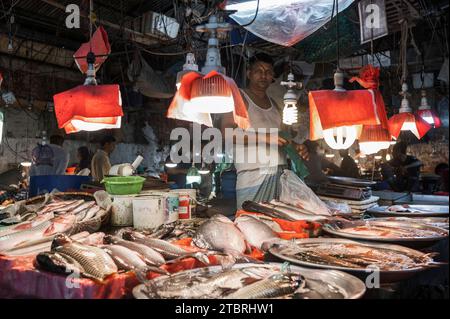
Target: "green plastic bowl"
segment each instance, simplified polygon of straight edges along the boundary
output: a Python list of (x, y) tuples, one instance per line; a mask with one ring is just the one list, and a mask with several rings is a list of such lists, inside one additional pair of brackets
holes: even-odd
[(105, 185), (106, 190), (109, 194), (114, 195), (129, 195), (138, 194), (141, 192), (144, 183), (146, 179), (142, 177), (136, 176), (123, 176), (119, 177), (105, 177), (102, 181)]

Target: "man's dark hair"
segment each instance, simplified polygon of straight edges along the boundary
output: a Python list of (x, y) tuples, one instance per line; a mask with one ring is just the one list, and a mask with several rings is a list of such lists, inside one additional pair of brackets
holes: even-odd
[(116, 142), (116, 139), (111, 135), (107, 135), (103, 137), (100, 143), (101, 147), (104, 147), (107, 143), (111, 143)]
[(404, 142), (398, 142), (394, 145), (393, 150), (395, 152), (397, 152), (401, 154), (406, 154), (408, 145)]
[(254, 55), (249, 59), (249, 68), (252, 68), (256, 62), (263, 62), (269, 64), (273, 66), (274, 64), (273, 58), (267, 54), (263, 53), (258, 53)]
[(62, 146), (64, 142), (64, 137), (60, 135), (52, 135), (49, 140), (50, 140), (50, 144), (52, 144)]

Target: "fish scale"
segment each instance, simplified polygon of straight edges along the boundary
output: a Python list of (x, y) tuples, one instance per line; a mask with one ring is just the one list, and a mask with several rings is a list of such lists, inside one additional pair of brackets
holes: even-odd
[(75, 243), (71, 243), (56, 248), (56, 251), (63, 254), (71, 257), (77, 261), (81, 265), (85, 272), (85, 275), (92, 277), (95, 279), (102, 280), (108, 276), (118, 271), (117, 267), (112, 259), (110, 258), (108, 254), (101, 249), (96, 247), (89, 247), (81, 245)]

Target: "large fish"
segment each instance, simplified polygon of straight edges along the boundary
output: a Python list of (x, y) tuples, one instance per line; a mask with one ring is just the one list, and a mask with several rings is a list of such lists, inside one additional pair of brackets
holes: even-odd
[(200, 248), (225, 252), (226, 253), (230, 253), (234, 252), (241, 254), (245, 252), (247, 248), (244, 235), (240, 231), (233, 223), (231, 220), (224, 216), (219, 214), (212, 217), (201, 225), (198, 230), (193, 239), (195, 245)]
[(23, 222), (16, 225), (9, 226), (4, 228), (0, 229), (0, 237), (8, 235), (13, 233), (31, 229), (54, 218), (54, 214), (52, 213), (45, 213), (47, 214), (40, 215), (29, 221)]
[(267, 225), (263, 222), (251, 216), (246, 215), (236, 218), (235, 222), (234, 222), (238, 229), (244, 234), (245, 238), (249, 244), (260, 249), (261, 249), (264, 243), (268, 244), (272, 242), (278, 241), (279, 239), (275, 232)]
[(31, 241), (35, 241), (43, 238), (46, 231), (53, 223), (50, 221), (47, 221), (29, 229), (13, 233), (0, 237), (0, 253), (11, 249), (23, 244)]
[(36, 256), (36, 260), (38, 267), (44, 270), (56, 273), (65, 274), (67, 275), (71, 273), (76, 272), (82, 274), (84, 271), (81, 265), (75, 260), (65, 255), (54, 252), (50, 252), (41, 252)]
[(281, 274), (277, 275), (274, 275), (270, 277), (256, 282), (252, 284), (246, 286), (226, 296), (226, 299), (251, 299), (274, 298), (281, 297), (287, 295), (292, 294), (298, 289), (305, 285), (305, 280), (301, 276), (294, 274)]
[(160, 266), (165, 263), (164, 257), (159, 253), (153, 249), (145, 245), (130, 241), (124, 240), (119, 237), (115, 237), (110, 235), (106, 235), (104, 239), (105, 242), (111, 244), (119, 245), (135, 251), (140, 254), (146, 263), (152, 265)]
[(59, 234), (56, 237), (52, 244), (52, 250), (61, 254), (69, 256), (78, 262), (84, 270), (82, 274), (86, 277), (91, 278), (95, 280), (102, 281), (107, 277), (115, 273), (117, 273), (118, 269), (112, 258), (104, 251), (100, 248), (81, 244), (73, 241), (65, 235)]

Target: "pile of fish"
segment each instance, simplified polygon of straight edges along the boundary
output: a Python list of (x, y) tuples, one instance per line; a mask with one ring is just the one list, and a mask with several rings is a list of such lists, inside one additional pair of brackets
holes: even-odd
[[(312, 270), (289, 266), (285, 269), (279, 264), (241, 264), (229, 269), (214, 266), (180, 272), (169, 277), (164, 276), (151, 280), (143, 280), (143, 284), (133, 288), (133, 295), (140, 299), (209, 299), (213, 298), (230, 299), (257, 299), (268, 298), (285, 299), (289, 298), (308, 299), (333, 299), (356, 298), (364, 293), (365, 289), (364, 284), (349, 274)], [(342, 281), (345, 281), (345, 288)]]
[(449, 228), (449, 218), (443, 217), (417, 217), (413, 218), (405, 217), (388, 217), (384, 218), (377, 218), (369, 219), (369, 221), (391, 221), (395, 222), (397, 221), (402, 222), (406, 222), (417, 223), (426, 225), (434, 227), (442, 228), (448, 230)]
[(292, 295), (305, 288), (305, 281), (303, 277), (297, 274), (291, 273), (283, 273), (277, 272), (268, 267), (261, 267), (251, 266), (235, 269), (223, 270), (215, 272), (205, 271), (193, 275), (185, 274), (177, 274), (170, 277), (161, 278), (154, 283), (145, 282), (147, 298), (177, 299), (187, 299), (185, 298), (201, 299), (221, 298), (228, 299), (249, 299), (272, 298), (281, 298), (288, 295)]
[(250, 201), (244, 202), (242, 206), (244, 210), (250, 212), (254, 212), (264, 214), (271, 217), (278, 218), (290, 221), (304, 220), (307, 221), (322, 221), (327, 219), (331, 217), (330, 215), (321, 215), (311, 211), (301, 208), (286, 204), (277, 200), (273, 200), (267, 203), (257, 203)]
[(167, 240), (177, 240), (185, 238), (192, 238), (195, 234), (200, 226), (206, 219), (191, 219), (189, 220), (179, 220), (175, 222), (161, 225), (161, 226), (151, 231), (143, 231), (143, 233), (150, 237), (155, 238)]
[(194, 258), (207, 265), (209, 264), (209, 255), (216, 252), (192, 252), (166, 241), (146, 236), (141, 233), (129, 230), (121, 232), (121, 237), (100, 233), (90, 234), (91, 239), (78, 236), (70, 238), (63, 234), (57, 234), (51, 245), (51, 250), (39, 253), (36, 258), (37, 264), (41, 269), (53, 272), (66, 274), (76, 271), (84, 277), (101, 282), (110, 275), (119, 271), (134, 271), (139, 274), (146, 274), (150, 271), (163, 274), (169, 274), (161, 266), (168, 263), (173, 263), (189, 257)]
[(34, 211), (27, 210), (23, 213), (0, 221), (0, 250), (0, 254), (13, 255), (27, 254), (47, 248), (55, 235), (58, 233), (70, 233), (74, 226), (78, 223), (88, 221), (94, 218), (103, 216), (106, 212), (104, 209), (97, 205), (95, 201), (73, 200), (67, 201), (56, 199), (38, 208)]
[(422, 224), (406, 222), (380, 221), (375, 221), (365, 220), (367, 221), (347, 222), (342, 223), (338, 221), (335, 221), (323, 226), (325, 231), (333, 232), (333, 234), (354, 235), (364, 238), (407, 239), (422, 238), (426, 239), (439, 238), (448, 236), (448, 231), (443, 229), (424, 225)]
[(430, 255), (422, 254), (408, 254), (404, 251), (377, 246), (371, 246), (351, 241), (344, 242), (338, 241), (331, 241), (325, 242), (321, 240), (316, 243), (312, 242), (307, 243), (301, 242), (297, 244), (293, 243), (286, 243), (272, 248), (271, 252), (277, 256), (285, 258), (288, 260), (312, 264), (333, 266), (354, 269), (360, 269), (364, 270), (371, 266), (376, 266), (382, 271), (393, 271), (413, 269), (430, 266), (434, 264), (433, 260)]
[(212, 250), (239, 256), (247, 252), (251, 252), (251, 246), (261, 249), (265, 249), (272, 243), (280, 240), (272, 228), (257, 218), (250, 216), (240, 216), (233, 222), (228, 218), (222, 215), (218, 214), (212, 217), (201, 225), (193, 238), (193, 243), (198, 247), (204, 249)]

